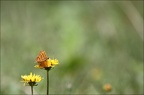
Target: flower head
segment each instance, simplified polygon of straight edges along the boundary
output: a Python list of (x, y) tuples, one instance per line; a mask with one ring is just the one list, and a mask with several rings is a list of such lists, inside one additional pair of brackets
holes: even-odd
[(42, 69), (49, 70), (56, 65), (59, 64), (58, 60), (56, 59), (51, 59), (48, 57), (47, 56), (45, 51), (40, 51), (39, 55), (37, 56), (36, 61), (36, 62), (39, 64), (34, 66), (37, 68), (41, 68)]
[(46, 61), (38, 63), (38, 65), (34, 66), (37, 68), (46, 69), (50, 68), (49, 69), (53, 67), (58, 64), (59, 64), (58, 60), (56, 59), (49, 59), (51, 58), (47, 59)]
[(31, 86), (36, 86), (37, 84), (36, 83), (41, 81), (43, 78), (39, 75), (37, 75), (30, 73), (30, 75), (22, 75), (21, 78), (22, 78), (22, 82), (24, 82), (24, 85), (28, 85), (27, 84)]

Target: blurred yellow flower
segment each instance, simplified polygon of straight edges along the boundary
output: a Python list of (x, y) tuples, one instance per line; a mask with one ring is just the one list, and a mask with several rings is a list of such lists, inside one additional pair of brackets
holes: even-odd
[(39, 64), (34, 66), (37, 68), (43, 68), (41, 69), (45, 68), (43, 69), (50, 68), (51, 68), (60, 63), (58, 61), (57, 59), (49, 59), (51, 58), (48, 59), (45, 61), (37, 63)]
[(22, 75), (21, 78), (22, 78), (22, 82), (24, 82), (24, 85), (29, 84), (27, 85), (34, 86), (35, 86), (37, 82), (40, 82), (43, 78), (39, 75), (37, 75), (30, 73), (30, 75)]
[(103, 85), (103, 90), (107, 91), (108, 92), (112, 90), (112, 88), (111, 84), (107, 84), (109, 83)]

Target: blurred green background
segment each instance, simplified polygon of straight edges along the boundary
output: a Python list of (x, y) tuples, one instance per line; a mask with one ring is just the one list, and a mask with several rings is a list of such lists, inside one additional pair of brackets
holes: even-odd
[[(50, 94), (143, 94), (143, 16), (143, 1), (109, 1), (104, 1), (1, 1), (1, 62), (1, 95), (6, 94), (30, 94), (30, 86), (23, 86), (23, 83), (19, 81), (21, 81), (21, 75), (29, 74), (31, 72), (41, 75), (45, 79), (40, 82), (38, 86), (34, 87), (34, 94), (46, 94), (46, 73), (44, 70), (33, 68), (38, 63), (35, 63), (35, 59), (38, 54), (41, 50), (45, 50), (50, 58), (56, 58), (59, 60), (60, 64), (50, 71)], [(112, 90), (109, 92), (103, 90), (103, 86), (108, 83), (112, 86)]]

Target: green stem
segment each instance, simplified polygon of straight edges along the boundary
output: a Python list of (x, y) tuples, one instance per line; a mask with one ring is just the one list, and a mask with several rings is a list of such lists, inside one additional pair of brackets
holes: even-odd
[(32, 94), (33, 95), (33, 86), (31, 86), (31, 90)]
[(47, 95), (49, 95), (49, 70), (45, 70), (47, 71)]

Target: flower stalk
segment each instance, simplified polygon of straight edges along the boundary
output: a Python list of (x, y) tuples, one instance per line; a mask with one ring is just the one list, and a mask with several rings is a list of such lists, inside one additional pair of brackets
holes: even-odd
[(45, 70), (47, 71), (47, 95), (49, 95), (49, 70)]
[(31, 91), (32, 95), (33, 95), (33, 86), (31, 86)]

